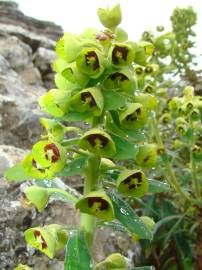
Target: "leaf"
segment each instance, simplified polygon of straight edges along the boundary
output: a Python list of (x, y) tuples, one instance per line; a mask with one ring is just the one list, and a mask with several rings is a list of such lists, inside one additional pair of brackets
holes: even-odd
[(60, 121), (82, 121), (90, 118), (94, 115), (90, 112), (69, 112), (69, 113), (59, 118)]
[(111, 228), (116, 231), (127, 232), (127, 229), (120, 223), (116, 222), (112, 222), (100, 221), (101, 222), (97, 222), (97, 227), (106, 227)]
[(129, 232), (137, 234), (141, 239), (152, 239), (152, 234), (151, 232), (145, 225), (137, 215), (127, 202), (124, 201), (118, 194), (111, 190), (107, 192), (108, 195), (111, 199), (113, 204), (115, 216), (119, 221)]
[(170, 186), (167, 183), (158, 181), (156, 180), (150, 180), (148, 181), (149, 183), (149, 188), (148, 192), (157, 193), (165, 192), (170, 190)]
[(119, 160), (131, 159), (135, 159), (136, 156), (138, 152), (138, 146), (135, 144), (119, 136), (112, 134), (111, 135), (111, 136), (116, 146), (116, 153), (114, 157), (115, 158)]
[(27, 175), (25, 171), (23, 166), (20, 164), (18, 164), (6, 170), (4, 174), (4, 177), (10, 181), (19, 182), (26, 180), (29, 180), (30, 178), (31, 177)]
[(80, 157), (76, 159), (72, 161), (71, 161), (68, 163), (60, 174), (60, 176), (71, 176), (79, 174), (81, 174), (83, 170), (87, 158), (85, 157)]
[(178, 219), (182, 216), (180, 215), (170, 215), (172, 216), (168, 216), (162, 219), (155, 224), (153, 234), (155, 234), (159, 228), (165, 224), (166, 224), (170, 221), (174, 219)]
[(64, 270), (91, 270), (92, 268), (92, 261), (91, 256), (89, 252), (88, 247), (86, 243), (82, 232), (78, 230), (72, 230), (69, 235), (69, 237), (66, 248), (66, 253), (64, 265)]
[(118, 93), (116, 92), (118, 91), (109, 90), (111, 91), (102, 91), (102, 93), (104, 97), (104, 106), (106, 110), (115, 110), (122, 106), (124, 106), (126, 102), (126, 98), (122, 95)]

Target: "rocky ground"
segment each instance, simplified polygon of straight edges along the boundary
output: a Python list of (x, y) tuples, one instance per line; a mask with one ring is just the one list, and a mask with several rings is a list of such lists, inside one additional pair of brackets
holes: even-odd
[[(39, 213), (33, 208), (26, 204), (21, 191), (25, 183), (19, 184), (12, 184), (7, 182), (3, 177), (3, 171), (7, 168), (19, 162), (23, 158), (34, 142), (38, 140), (42, 131), (38, 119), (42, 114), (37, 105), (37, 99), (50, 88), (54, 87), (53, 82), (53, 72), (51, 66), (55, 56), (54, 48), (55, 42), (62, 34), (62, 28), (50, 22), (39, 21), (35, 19), (25, 16), (18, 8), (17, 4), (10, 2), (0, 1), (0, 269), (5, 270), (11, 270), (19, 263), (24, 263), (30, 265), (36, 270), (44, 269), (57, 270), (63, 269), (63, 263), (64, 253), (59, 253), (56, 259), (50, 261), (43, 255), (27, 247), (23, 237), (23, 231), (32, 226), (54, 223), (65, 224), (71, 227), (79, 223), (79, 215), (71, 204), (56, 201), (52, 201), (43, 213)], [(98, 230), (94, 248), (94, 255), (97, 261), (101, 260), (106, 256), (113, 252), (121, 252), (133, 260), (134, 255), (138, 248), (128, 239), (124, 239), (121, 234), (114, 234), (109, 230)], [(66, 179), (66, 184), (74, 184), (82, 179), (78, 177), (73, 179)]]

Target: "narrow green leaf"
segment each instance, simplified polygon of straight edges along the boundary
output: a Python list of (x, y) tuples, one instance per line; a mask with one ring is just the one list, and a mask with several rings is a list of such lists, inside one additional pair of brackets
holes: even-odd
[(165, 224), (166, 224), (170, 221), (175, 220), (173, 219), (178, 219), (182, 216), (180, 215), (171, 215), (169, 216), (168, 216), (162, 219), (155, 224), (153, 233), (155, 234), (159, 228)]
[(113, 90), (109, 91), (102, 91), (102, 93), (104, 97), (104, 106), (106, 110), (115, 110), (122, 106), (124, 106), (126, 102), (126, 98), (122, 95), (118, 93), (116, 92), (118, 91), (114, 91)]
[(149, 188), (148, 192), (157, 193), (165, 192), (170, 190), (170, 186), (167, 183), (158, 181), (156, 180), (150, 180), (148, 181), (149, 183)]
[(81, 174), (85, 165), (86, 161), (87, 158), (85, 157), (80, 157), (76, 159), (72, 161), (71, 161), (68, 163), (67, 164), (63, 170), (60, 174), (60, 176), (71, 176), (79, 174)]
[(92, 261), (91, 256), (86, 243), (82, 232), (78, 230), (72, 230), (69, 235), (69, 237), (66, 248), (66, 253), (64, 265), (64, 270), (91, 270), (92, 268)]
[(31, 177), (27, 175), (25, 171), (23, 166), (20, 164), (18, 164), (10, 168), (5, 171), (4, 176), (7, 180), (15, 182), (20, 182), (25, 180), (29, 180), (30, 178)]
[(90, 118), (94, 116), (93, 115), (91, 112), (69, 112), (69, 113), (59, 118), (59, 120), (64, 121), (82, 121)]
[(128, 140), (122, 138), (122, 137), (112, 134), (111, 135), (111, 136), (116, 146), (116, 153), (114, 157), (115, 158), (119, 160), (130, 159), (135, 159), (136, 156), (138, 152), (138, 147), (137, 145), (133, 143), (128, 141)]
[(152, 239), (152, 234), (151, 232), (145, 225), (137, 215), (127, 202), (124, 201), (116, 192), (111, 190), (107, 192), (108, 195), (111, 199), (113, 204), (115, 215), (115, 216), (119, 221), (129, 232), (137, 234), (141, 239)]

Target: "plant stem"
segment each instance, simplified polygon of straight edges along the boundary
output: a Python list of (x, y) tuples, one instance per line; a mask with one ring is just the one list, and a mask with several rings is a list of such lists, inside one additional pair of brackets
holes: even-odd
[(193, 185), (195, 190), (195, 194), (196, 198), (200, 198), (201, 194), (201, 190), (200, 183), (197, 177), (196, 166), (195, 159), (194, 161), (193, 153), (192, 149), (195, 143), (194, 133), (194, 129), (192, 120), (190, 118), (190, 124), (192, 131), (192, 137), (189, 149), (190, 153), (190, 160), (192, 173)]
[(178, 193), (186, 200), (190, 201), (189, 195), (182, 189), (177, 181), (174, 171), (171, 164), (170, 163), (169, 158), (164, 145), (159, 131), (158, 126), (156, 119), (154, 115), (153, 114), (151, 119), (152, 123), (152, 126), (155, 138), (156, 138), (156, 141), (159, 147), (162, 147), (164, 150), (164, 158), (162, 159), (164, 163), (164, 165), (166, 169), (167, 174), (165, 173), (167, 181), (177, 193)]
[[(88, 163), (85, 172), (84, 191), (84, 196), (88, 195), (91, 191), (94, 191), (99, 189), (99, 169), (101, 158), (93, 154), (89, 156)], [(90, 249), (93, 243), (94, 231), (96, 226), (95, 217), (92, 216), (87, 214), (82, 214), (81, 221), (81, 227), (84, 229), (86, 240), (89, 246)]]

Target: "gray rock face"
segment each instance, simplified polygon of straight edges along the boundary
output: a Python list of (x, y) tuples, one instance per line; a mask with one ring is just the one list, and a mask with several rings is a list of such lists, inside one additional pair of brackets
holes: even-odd
[(18, 10), (17, 4), (13, 2), (4, 2), (0, 1), (0, 144), (9, 144), (24, 148), (30, 147), (39, 137), (41, 133), (41, 129), (38, 118), (42, 113), (39, 109), (37, 101), (39, 97), (45, 93), (49, 89), (54, 87), (53, 81), (54, 75), (52, 68), (52, 63), (56, 56), (54, 50), (55, 42), (62, 34), (62, 28), (52, 23), (35, 20), (26, 16)]

